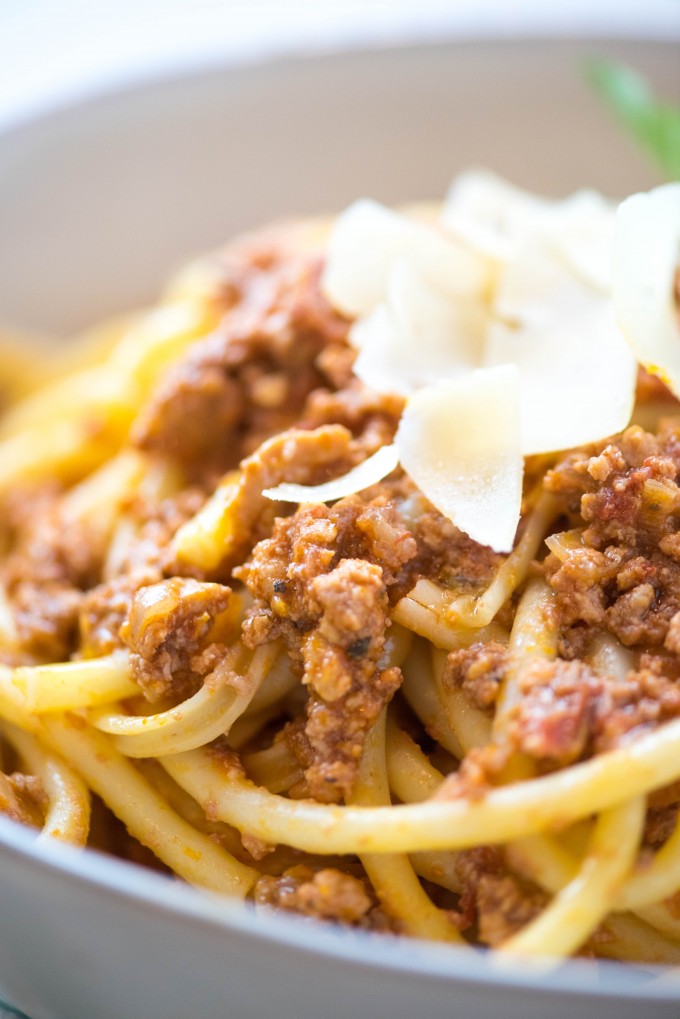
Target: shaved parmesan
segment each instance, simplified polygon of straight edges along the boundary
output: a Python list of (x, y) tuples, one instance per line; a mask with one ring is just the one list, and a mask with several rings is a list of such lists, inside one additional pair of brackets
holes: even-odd
[(472, 170), (458, 176), (452, 185), (444, 203), (441, 220), (444, 228), (457, 237), (465, 241), (474, 249), (488, 256), (504, 261), (512, 257), (519, 243), (534, 230), (541, 218), (550, 207), (550, 202), (515, 187), (496, 175), (485, 170)]
[(680, 396), (680, 314), (676, 290), (680, 261), (680, 182), (656, 188), (648, 193), (631, 196), (621, 204), (617, 211), (614, 256), (613, 297), (615, 316), (634, 353), (647, 370), (661, 378), (672, 390), (676, 396)]
[(498, 321), (489, 330), (486, 365), (513, 363), (519, 371), (519, 389), (522, 451), (525, 455), (557, 451), (603, 439), (624, 429), (629, 423), (634, 404), (637, 369), (636, 361), (614, 321), (610, 303), (601, 298), (571, 317), (559, 317), (537, 326), (514, 328)]
[(517, 368), (510, 365), (470, 372), (462, 377), (419, 390), (408, 401), (395, 440), (402, 465), (429, 501), (471, 538), (500, 552), (511, 551), (520, 515), (523, 463), (520, 445), (520, 424)]
[(444, 235), (439, 229), (387, 208), (376, 202), (365, 199), (355, 203), (336, 219), (329, 241), (327, 260), (321, 282), (322, 291), (336, 309), (351, 317), (366, 316), (384, 299), (391, 273), (397, 261), (408, 258), (434, 286), (452, 294), (481, 294), (489, 288), (489, 268), (485, 262)]
[(609, 295), (611, 290), (613, 263), (613, 249), (615, 218), (615, 208), (595, 191), (579, 191), (564, 201), (556, 204), (546, 220), (544, 228), (547, 242), (575, 276), (603, 294)]
[(333, 501), (354, 494), (379, 482), (398, 466), (399, 456), (395, 445), (383, 446), (375, 453), (343, 476), (316, 486), (283, 483), (276, 487), (264, 490), (263, 495), (272, 500), (295, 503), (321, 503)]
[(511, 324), (523, 326), (540, 326), (558, 319), (570, 319), (581, 314), (599, 300), (599, 295), (576, 279), (565, 264), (553, 251), (542, 236), (534, 235), (523, 243), (514, 257), (501, 269), (492, 307), (497, 316)]
[(613, 207), (596, 192), (583, 190), (562, 201), (553, 201), (538, 197), (513, 186), (495, 175), (485, 171), (471, 171), (459, 176), (452, 185), (443, 208), (442, 223), (446, 229), (478, 251), (503, 262), (512, 260), (526, 241), (533, 236), (540, 235), (547, 239), (555, 252), (581, 280), (607, 293), (611, 282), (611, 248), (613, 237)]
[(395, 392), (406, 396), (419, 387), (479, 366), (482, 361), (488, 314), (481, 302), (448, 299), (425, 283), (408, 260), (396, 264), (389, 282), (386, 302), (379, 305), (367, 318), (357, 321), (352, 330), (352, 340), (359, 349), (353, 372), (368, 386), (380, 392)]
[(494, 309), (499, 318), (488, 331), (485, 365), (515, 364), (519, 370), (522, 437), (522, 450), (526, 455), (560, 450), (605, 438), (625, 428), (631, 417), (635, 397), (636, 361), (614, 321), (610, 300), (572, 271), (566, 258), (560, 258), (555, 247), (556, 234), (536, 233), (528, 237), (500, 274)]

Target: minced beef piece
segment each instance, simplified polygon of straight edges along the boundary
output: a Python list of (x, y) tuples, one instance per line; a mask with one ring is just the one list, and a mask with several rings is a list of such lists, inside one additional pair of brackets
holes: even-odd
[(508, 874), (504, 864), (502, 851), (494, 847), (482, 846), (457, 854), (456, 869), (462, 888), (460, 906), (463, 930), (475, 922), (477, 927), (479, 940), (492, 947), (500, 945), (537, 916), (547, 904), (547, 897), (540, 890), (522, 883), (516, 878)]
[(294, 660), (301, 664), (310, 693), (305, 731), (311, 760), (302, 761), (312, 795), (325, 800), (336, 800), (348, 794), (357, 769), (365, 733), (402, 680), (398, 670), (376, 668), (388, 624), (388, 604), (407, 591), (420, 574), (450, 563), (476, 580), (490, 571), (497, 557), (477, 546), (426, 504), (422, 517), (415, 512), (413, 504), (424, 503), (404, 479), (396, 479), (335, 503), (332, 507), (305, 504), (289, 517), (276, 519), (271, 537), (256, 544), (249, 561), (233, 573), (247, 585), (256, 599), (244, 623), (244, 639), (252, 646), (282, 635)]
[(87, 657), (96, 657), (108, 654), (122, 646), (120, 630), (128, 615), (135, 595), (139, 589), (159, 582), (163, 577), (157, 568), (150, 566), (139, 568), (131, 572), (118, 576), (107, 582), (98, 585), (84, 595), (80, 602), (79, 617), (80, 645), (83, 652)]
[(323, 424), (338, 423), (349, 429), (355, 438), (360, 439), (366, 455), (370, 455), (383, 445), (391, 443), (397, 430), (404, 403), (402, 398), (394, 395), (381, 394), (366, 388), (355, 378), (338, 390), (320, 389), (311, 393), (305, 405), (300, 426), (312, 428)]
[[(138, 590), (133, 597), (128, 616), (120, 631), (121, 638), (130, 651), (131, 674), (147, 697), (152, 701), (164, 698), (180, 700), (196, 690), (202, 673), (196, 669), (198, 652), (206, 648), (220, 615), (228, 608), (232, 596), (230, 588), (215, 584), (198, 582), (192, 579), (173, 578)], [(216, 659), (214, 655), (207, 665), (210, 672), (216, 666)], [(221, 658), (227, 650), (220, 646)]]
[(345, 345), (348, 322), (332, 310), (318, 287), (321, 263), (317, 255), (293, 250), (284, 233), (274, 231), (233, 246), (225, 261), (223, 291), (227, 314), (215, 334), (193, 346), (188, 355), (169, 373), (135, 423), (132, 436), (140, 448), (174, 458), (194, 477), (216, 475), (235, 465), (269, 437), (290, 427), (297, 419), (308, 395), (328, 382), (316, 362), (327, 345)]
[(263, 490), (277, 486), (282, 481), (300, 484), (319, 484), (345, 473), (362, 458), (348, 430), (339, 425), (327, 425), (311, 431), (292, 429), (267, 440), (250, 456), (241, 463), (228, 509), (230, 526), (228, 540), (225, 545), (222, 570), (241, 562), (253, 544), (271, 531), (278, 504), (263, 495)]
[(309, 867), (302, 865), (288, 869), (281, 877), (264, 876), (259, 879), (255, 887), (254, 895), (256, 904), (260, 906), (268, 906), (298, 913), (319, 919), (329, 920), (363, 928), (371, 927), (370, 915), (376, 905), (366, 883), (360, 879), (331, 868), (326, 868), (315, 872)]
[(38, 661), (61, 661), (69, 657), (76, 643), (78, 616), (84, 591), (98, 581), (105, 549), (104, 536), (95, 523), (73, 519), (62, 509), (59, 492), (54, 490), (37, 493), (26, 490), (23, 500), (16, 492), (13, 506), (7, 508), (7, 519), (13, 526), (13, 548), (3, 565), (0, 578), (5, 588), (13, 614), (18, 637), (23, 650)]
[(557, 594), (557, 605), (563, 629), (581, 623), (609, 628), (626, 646), (658, 647), (664, 643), (671, 620), (680, 609), (680, 562), (676, 549), (680, 526), (680, 489), (676, 481), (680, 464), (680, 432), (670, 423), (662, 426), (657, 438), (634, 426), (606, 445), (568, 454), (546, 477), (545, 486), (561, 500), (565, 512), (575, 524), (586, 522), (580, 544), (560, 556), (550, 555), (545, 563), (548, 580)]
[(179, 563), (175, 560), (172, 543), (172, 539), (181, 526), (198, 513), (205, 501), (205, 494), (200, 488), (192, 486), (165, 498), (137, 498), (128, 511), (128, 518), (133, 526), (125, 541), (116, 547), (114, 560), (107, 562), (105, 580), (112, 579), (119, 575), (154, 571), (158, 576), (187, 575), (191, 572), (186, 563)]
[(508, 727), (508, 740), (514, 748), (540, 761), (553, 765), (565, 766), (587, 755), (615, 748), (630, 738), (680, 715), (680, 685), (652, 668), (644, 668), (629, 674), (625, 681), (597, 675), (582, 661), (533, 661), (523, 672), (520, 682), (523, 697), (513, 710)]
[(482, 710), (489, 709), (495, 702), (507, 665), (507, 649), (501, 643), (492, 641), (488, 643), (476, 643), (467, 648), (451, 652), (448, 656), (447, 664), (441, 680), (444, 686), (461, 687), (472, 704)]
[(16, 822), (34, 827), (42, 827), (48, 803), (47, 797), (41, 780), (37, 777), (18, 772), (8, 775), (0, 771), (0, 812)]

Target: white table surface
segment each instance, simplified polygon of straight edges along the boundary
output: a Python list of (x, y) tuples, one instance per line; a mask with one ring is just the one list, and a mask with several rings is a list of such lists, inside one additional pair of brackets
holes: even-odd
[(556, 34), (680, 39), (680, 0), (390, 0), (0, 0), (0, 127), (22, 118), (34, 110), (89, 90), (105, 88), (123, 79), (139, 78), (167, 65), (202, 63), (222, 58), (249, 59), (263, 53), (381, 43), (388, 45), (406, 40), (439, 38), (444, 34), (466, 37), (495, 35), (508, 36)]

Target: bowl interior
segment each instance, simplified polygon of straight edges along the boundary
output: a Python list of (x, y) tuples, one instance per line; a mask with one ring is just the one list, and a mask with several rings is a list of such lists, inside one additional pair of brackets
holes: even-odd
[(390, 202), (442, 197), (454, 173), (467, 166), (484, 165), (528, 188), (558, 195), (586, 185), (616, 196), (654, 184), (654, 173), (594, 98), (584, 80), (583, 59), (596, 51), (626, 61), (648, 74), (663, 95), (678, 94), (677, 48), (671, 43), (535, 41), (471, 41), (348, 53), (180, 73), (52, 112), (0, 134), (0, 322), (63, 335), (151, 298), (172, 268), (194, 254), (220, 244), (240, 229), (256, 227), (275, 217), (334, 211), (363, 194)]

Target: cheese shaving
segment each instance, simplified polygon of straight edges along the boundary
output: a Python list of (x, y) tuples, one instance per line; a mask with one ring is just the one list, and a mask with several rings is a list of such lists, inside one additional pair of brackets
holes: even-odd
[(458, 176), (451, 186), (443, 206), (441, 220), (443, 227), (456, 237), (466, 242), (475, 250), (489, 257), (503, 261), (510, 259), (523, 239), (532, 232), (550, 207), (548, 201), (515, 187), (493, 173), (483, 170), (471, 170)]
[(500, 552), (511, 551), (520, 515), (523, 463), (520, 445), (519, 381), (517, 369), (512, 364), (473, 371), (459, 378), (421, 389), (408, 400), (395, 440), (402, 466), (430, 502), (473, 539)]
[(624, 429), (631, 418), (635, 395), (636, 361), (614, 321), (610, 300), (572, 271), (567, 258), (560, 258), (553, 247), (558, 233), (539, 232), (528, 237), (501, 273), (495, 299), (497, 318), (488, 331), (485, 363), (490, 366), (512, 362), (519, 368), (522, 450), (525, 455), (551, 452), (599, 440)]
[(576, 193), (564, 201), (556, 204), (546, 219), (543, 227), (547, 242), (575, 276), (604, 295), (609, 295), (611, 291), (613, 264), (613, 249), (615, 218), (615, 208), (597, 192), (583, 190)]
[[(523, 455), (555, 452), (604, 439), (626, 428), (633, 412), (638, 359), (680, 394), (680, 321), (675, 290), (680, 259), (680, 185), (673, 185), (627, 200), (616, 216), (612, 204), (593, 191), (580, 191), (559, 202), (531, 195), (484, 171), (473, 171), (457, 178), (441, 212), (441, 231), (416, 216), (409, 217), (367, 200), (354, 204), (336, 222), (323, 281), (324, 292), (337, 309), (356, 318), (349, 337), (358, 352), (353, 371), (372, 390), (402, 394), (408, 400), (394, 444), (402, 465), (433, 504), (472, 538), (501, 552), (511, 548), (518, 520)], [(295, 501), (316, 489), (282, 485), (295, 493)]]
[(615, 316), (635, 355), (647, 370), (658, 376), (680, 397), (680, 313), (676, 289), (680, 267), (680, 182), (657, 187), (648, 193), (631, 196), (619, 206), (616, 219), (613, 298)]
[(295, 503), (323, 503), (337, 500), (356, 493), (379, 482), (396, 468), (399, 462), (399, 455), (395, 445), (388, 445), (381, 448), (375, 453), (343, 476), (321, 484), (313, 486), (289, 483), (283, 483), (274, 488), (264, 490), (263, 495), (272, 500)]
[(444, 377), (451, 377), (481, 365), (488, 317), (487, 309), (481, 303), (461, 298), (456, 301), (447, 298), (427, 284), (408, 260), (396, 264), (389, 282), (387, 300), (379, 305), (368, 317), (357, 322), (352, 331), (352, 341), (360, 350), (354, 365), (354, 373), (368, 386), (380, 392), (392, 392), (408, 395), (421, 386), (431, 384)]
[(552, 452), (594, 442), (623, 430), (629, 423), (634, 404), (637, 363), (614, 321), (610, 302), (601, 300), (569, 319), (557, 318), (540, 326), (512, 328), (500, 322), (493, 325), (489, 332), (486, 363), (490, 365), (512, 363), (519, 370), (519, 387), (522, 452), (526, 455)]
[(327, 263), (321, 281), (321, 289), (333, 306), (349, 317), (367, 316), (385, 297), (392, 270), (397, 262), (407, 257), (434, 286), (454, 295), (466, 294), (481, 295), (489, 289), (489, 267), (484, 261), (446, 236), (437, 228), (387, 208), (374, 201), (364, 199), (355, 203), (337, 218), (329, 239)]
[(561, 201), (553, 201), (533, 195), (515, 187), (488, 171), (470, 171), (459, 176), (451, 187), (443, 207), (441, 220), (445, 229), (480, 253), (503, 262), (512, 261), (529, 238), (540, 234), (546, 238), (554, 250), (583, 281), (604, 292), (608, 292), (611, 281), (611, 250), (614, 216), (613, 208), (602, 196), (592, 191), (582, 190)]

